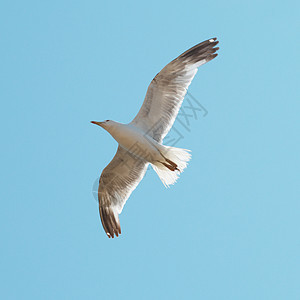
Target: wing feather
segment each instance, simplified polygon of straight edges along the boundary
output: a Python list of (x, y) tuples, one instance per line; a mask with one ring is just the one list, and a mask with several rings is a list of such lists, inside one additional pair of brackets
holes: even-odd
[(108, 236), (113, 238), (121, 233), (121, 229), (118, 215), (120, 214), (127, 200), (132, 192), (137, 186), (144, 176), (147, 169), (148, 163), (145, 162), (136, 157), (119, 145), (117, 152), (112, 160), (103, 171), (100, 177), (98, 190), (99, 210), (101, 220), (104, 230)]
[(132, 122), (134, 125), (139, 127), (157, 141), (161, 143), (163, 139), (172, 127), (188, 88), (192, 80), (196, 74), (199, 67), (217, 56), (215, 53), (219, 48), (215, 47), (218, 43), (214, 37), (197, 45), (188, 50), (175, 59), (162, 69), (155, 77), (149, 85), (145, 99), (141, 108), (137, 115)]

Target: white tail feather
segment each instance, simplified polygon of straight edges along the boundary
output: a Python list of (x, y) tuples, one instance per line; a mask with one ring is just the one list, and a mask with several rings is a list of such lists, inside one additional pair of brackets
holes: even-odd
[(188, 162), (191, 158), (190, 150), (186, 149), (179, 148), (168, 146), (164, 146), (164, 148), (163, 155), (168, 159), (175, 163), (178, 167), (181, 173), (187, 167), (188, 163)]
[(175, 170), (176, 171), (172, 171), (170, 170), (162, 164), (160, 163), (155, 163), (157, 164), (152, 164), (152, 166), (155, 171), (161, 180), (165, 187), (168, 187), (176, 182), (179, 176), (180, 172)]
[(177, 165), (178, 170), (173, 171), (168, 168), (161, 162), (157, 162), (151, 165), (165, 186), (168, 187), (176, 182), (179, 177), (180, 173), (187, 167), (188, 163), (188, 162), (191, 158), (190, 150), (172, 147), (168, 146), (164, 146), (163, 149), (162, 153), (164, 157)]

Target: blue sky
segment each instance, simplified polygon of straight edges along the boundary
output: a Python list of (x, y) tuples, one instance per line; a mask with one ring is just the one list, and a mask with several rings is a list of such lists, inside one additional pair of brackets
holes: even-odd
[[(3, 1), (0, 5), (1, 53), (1, 191), (1, 295), (2, 299), (288, 299), (299, 299), (300, 241), (299, 196), (300, 192), (299, 89), (299, 5), (297, 1), (168, 1), (134, 2), (64, 1)], [(190, 119), (189, 132), (176, 120), (175, 126), (184, 136), (176, 146), (192, 150), (192, 161), (176, 185), (166, 190), (152, 169), (128, 200), (120, 217), (123, 235), (113, 240), (107, 238), (100, 223), (97, 204), (93, 196), (93, 184), (115, 153), (118, 144), (104, 131), (88, 122), (111, 119), (126, 123), (134, 117), (141, 105), (149, 82), (167, 63), (187, 49), (204, 40), (216, 36), (220, 41), (219, 57), (200, 68), (188, 91), (208, 112)]]

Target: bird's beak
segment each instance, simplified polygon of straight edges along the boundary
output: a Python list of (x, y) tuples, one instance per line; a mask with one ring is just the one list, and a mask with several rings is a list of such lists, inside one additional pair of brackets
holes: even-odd
[(101, 122), (91, 121), (92, 124), (95, 124), (102, 127), (102, 123), (104, 122)]

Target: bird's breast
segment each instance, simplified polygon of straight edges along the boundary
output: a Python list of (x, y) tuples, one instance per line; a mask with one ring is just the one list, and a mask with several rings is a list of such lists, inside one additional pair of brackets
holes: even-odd
[(123, 125), (119, 129), (115, 131), (112, 135), (119, 144), (124, 148), (134, 155), (146, 161), (151, 162), (160, 159), (160, 153), (156, 146), (157, 142), (155, 141), (149, 136), (145, 133), (131, 125)]

